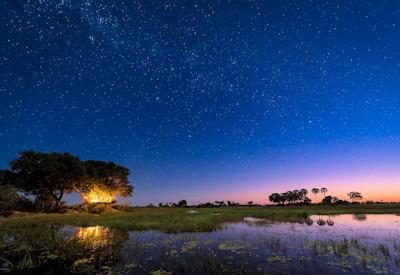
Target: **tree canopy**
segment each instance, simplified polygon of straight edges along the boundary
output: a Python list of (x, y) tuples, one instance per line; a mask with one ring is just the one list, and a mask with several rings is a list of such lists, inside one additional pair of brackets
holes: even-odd
[(298, 190), (288, 191), (284, 193), (274, 193), (269, 196), (270, 203), (271, 202), (281, 204), (285, 204), (285, 202), (287, 202), (291, 204), (295, 203), (299, 203), (308, 204), (312, 201), (307, 197), (308, 191), (305, 189), (300, 189), (302, 190)]
[[(6, 180), (10, 181), (14, 185), (26, 193), (35, 196), (37, 201), (46, 201), (46, 204), (51, 206), (55, 209), (59, 208), (63, 195), (73, 190), (73, 185), (81, 180), (84, 174), (83, 167), (79, 159), (68, 153), (45, 153), (30, 151), (26, 151), (21, 153), (17, 159), (11, 162), (11, 170), (4, 173), (7, 175)], [(11, 172), (13, 176), (11, 177)]]
[(89, 160), (83, 162), (83, 165), (85, 173), (84, 179), (78, 183), (74, 186), (74, 190), (81, 194), (83, 197), (94, 188), (98, 188), (103, 190), (114, 196), (118, 195), (124, 197), (131, 196), (133, 192), (133, 188), (130, 184), (128, 178), (129, 174), (129, 170), (122, 166), (116, 164), (112, 162), (108, 162)]
[(354, 192), (350, 192), (349, 191), (348, 196), (353, 202), (358, 200), (362, 200), (363, 198), (362, 194), (359, 192), (352, 191)]
[(109, 162), (97, 161), (91, 160), (82, 162), (79, 158), (68, 153), (48, 153), (29, 151), (24, 151), (14, 160), (10, 164), (9, 170), (0, 170), (0, 185), (4, 185), (12, 186), (35, 200), (35, 204), (42, 208), (46, 208), (54, 210), (59, 210), (64, 194), (76, 191), (82, 195), (95, 186), (107, 192), (125, 197), (132, 195), (133, 189), (128, 180), (129, 170), (122, 166)]

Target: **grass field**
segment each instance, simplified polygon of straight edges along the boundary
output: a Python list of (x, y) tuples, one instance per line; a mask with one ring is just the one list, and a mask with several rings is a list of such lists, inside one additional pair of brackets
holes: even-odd
[[(125, 212), (118, 212), (99, 214), (80, 214), (76, 213), (62, 214), (23, 214), (13, 217), (0, 220), (0, 227), (11, 226), (33, 226), (39, 224), (64, 224), (78, 226), (85, 226), (100, 225), (112, 228), (131, 230), (145, 230), (152, 229), (167, 232), (183, 232), (212, 231), (225, 222), (239, 221), (245, 217), (265, 218), (274, 221), (284, 221), (293, 222), (305, 220), (309, 215), (322, 214), (328, 215), (341, 214), (400, 214), (400, 204), (378, 204), (374, 205), (357, 205), (335, 206), (286, 206), (282, 207), (264, 206), (246, 206), (211, 208), (133, 208), (129, 211)], [(198, 213), (190, 213), (190, 210), (194, 210)]]

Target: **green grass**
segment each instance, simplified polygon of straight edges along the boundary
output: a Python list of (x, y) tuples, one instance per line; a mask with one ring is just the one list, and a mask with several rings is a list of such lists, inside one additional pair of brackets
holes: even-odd
[[(211, 231), (217, 229), (222, 223), (226, 222), (239, 221), (246, 217), (266, 218), (272, 221), (283, 221), (294, 222), (304, 220), (308, 215), (323, 214), (327, 215), (342, 214), (400, 214), (400, 204), (383, 204), (381, 205), (358, 205), (336, 206), (300, 206), (272, 207), (268, 206), (258, 207), (243, 206), (237, 207), (205, 208), (133, 208), (128, 212), (121, 212), (100, 214), (26, 214), (18, 217), (14, 217), (0, 220), (0, 227), (13, 226), (33, 226), (39, 224), (64, 224), (78, 226), (85, 226), (100, 225), (114, 228), (132, 230), (145, 230), (152, 229), (167, 232), (182, 232)], [(196, 214), (188, 213), (191, 209), (198, 211)]]

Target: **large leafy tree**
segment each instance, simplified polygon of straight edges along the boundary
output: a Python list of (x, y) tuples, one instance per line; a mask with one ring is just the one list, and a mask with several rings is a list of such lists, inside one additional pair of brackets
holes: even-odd
[(127, 197), (132, 195), (133, 191), (133, 188), (128, 179), (129, 174), (129, 170), (124, 167), (111, 162), (89, 160), (84, 162), (83, 161), (84, 173), (84, 180), (77, 182), (74, 186), (74, 190), (76, 191), (84, 198), (86, 194), (90, 192), (94, 188), (99, 188), (115, 196)]
[(17, 159), (11, 162), (11, 168), (8, 174), (12, 173), (13, 177), (12, 183), (27, 194), (34, 196), (38, 203), (43, 202), (47, 206), (51, 207), (54, 210), (58, 210), (62, 201), (63, 196), (65, 193), (73, 191), (73, 186), (82, 180), (84, 174), (84, 170), (81, 161), (76, 157), (68, 153), (45, 153), (30, 151), (23, 151)]
[(312, 201), (307, 197), (308, 191), (305, 189), (300, 189), (302, 190), (297, 190), (289, 191), (282, 193), (274, 193), (269, 196), (269, 201), (280, 204), (285, 204), (285, 202), (288, 202), (289, 204), (300, 203), (304, 204), (308, 204)]
[(124, 197), (129, 196), (133, 193), (133, 188), (128, 181), (129, 169), (111, 162), (95, 161), (91, 160), (82, 162), (76, 157), (68, 153), (46, 153), (30, 151), (23, 151), (10, 165), (10, 169), (6, 170), (0, 170), (0, 186), (12, 186), (35, 200), (35, 206), (40, 209), (44, 209), (59, 210), (64, 194), (76, 191), (83, 196), (95, 188), (113, 196), (120, 196)]

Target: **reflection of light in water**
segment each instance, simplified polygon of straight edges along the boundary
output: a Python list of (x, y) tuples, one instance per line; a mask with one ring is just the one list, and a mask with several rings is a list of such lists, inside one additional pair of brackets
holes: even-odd
[(76, 232), (75, 237), (79, 240), (90, 246), (95, 247), (103, 246), (108, 244), (110, 239), (111, 232), (106, 227), (100, 226), (89, 226), (91, 227), (78, 228)]
[(111, 203), (115, 201), (115, 196), (111, 193), (104, 190), (96, 186), (92, 188), (88, 193), (84, 194), (83, 199), (84, 197), (85, 202), (92, 203)]

